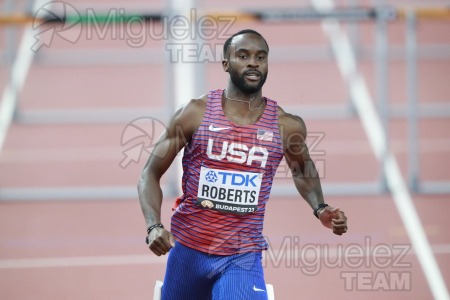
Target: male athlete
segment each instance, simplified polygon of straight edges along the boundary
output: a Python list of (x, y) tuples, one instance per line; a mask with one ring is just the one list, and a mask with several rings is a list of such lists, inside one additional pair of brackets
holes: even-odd
[[(269, 48), (266, 41), (257, 31), (243, 30), (230, 37), (224, 44), (224, 59), (222, 63), (224, 71), (230, 73), (226, 89), (213, 91), (197, 99), (190, 100), (174, 114), (165, 133), (160, 137), (142, 173), (138, 186), (140, 202), (148, 228), (147, 242), (150, 250), (160, 257), (170, 251), (162, 293), (162, 299), (171, 300), (196, 299), (231, 299), (236, 300), (267, 299), (261, 256), (262, 251), (269, 247), (262, 234), (265, 209), (269, 196), (273, 178), (283, 156), (290, 167), (296, 188), (311, 207), (315, 216), (336, 234), (341, 235), (347, 231), (347, 219), (343, 212), (325, 204), (321, 188), (319, 176), (303, 176), (305, 170), (316, 170), (305, 143), (307, 132), (303, 121), (300, 117), (284, 112), (275, 101), (262, 96), (262, 88), (267, 77)], [(159, 181), (182, 148), (184, 148), (183, 163), (182, 194), (175, 203), (170, 232), (161, 224), (161, 205), (163, 197)]]

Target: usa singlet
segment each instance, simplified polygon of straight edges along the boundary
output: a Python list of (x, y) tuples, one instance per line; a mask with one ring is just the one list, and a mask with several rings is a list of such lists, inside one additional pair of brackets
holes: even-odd
[(209, 93), (205, 112), (200, 126), (184, 149), (182, 187), (183, 194), (178, 200), (172, 217), (171, 230), (177, 241), (186, 246), (208, 254), (223, 255), (265, 250), (269, 247), (262, 234), (265, 207), (269, 197), (274, 175), (283, 155), (282, 143), (278, 125), (277, 102), (266, 97), (266, 106), (262, 115), (256, 123), (244, 126), (235, 124), (227, 119), (223, 112), (222, 105), (223, 90), (217, 90)]

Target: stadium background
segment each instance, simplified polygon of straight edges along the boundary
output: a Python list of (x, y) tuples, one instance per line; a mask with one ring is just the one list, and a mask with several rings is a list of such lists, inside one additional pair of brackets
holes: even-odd
[[(192, 11), (188, 1), (113, 1), (109, 0), (44, 2), (2, 0), (0, 4), (0, 88), (3, 92), (0, 107), (0, 285), (1, 299), (151, 299), (155, 280), (163, 278), (166, 258), (153, 256), (144, 245), (145, 225), (137, 198), (136, 183), (153, 143), (177, 105), (209, 90), (224, 87), (227, 78), (220, 65), (221, 45), (229, 35), (241, 29), (252, 28), (262, 33), (270, 44), (270, 70), (263, 94), (277, 100), (282, 107), (303, 117), (310, 133), (308, 143), (321, 176), (327, 202), (344, 210), (349, 218), (349, 232), (342, 237), (334, 236), (319, 224), (304, 201), (296, 193), (284, 162), (280, 165), (267, 213), (264, 231), (272, 247), (265, 257), (266, 281), (274, 285), (276, 299), (326, 298), (343, 299), (449, 299), (445, 287), (450, 280), (450, 239), (447, 233), (450, 186), (449, 155), (450, 149), (450, 1), (368, 1), (350, 0), (334, 1), (339, 24), (328, 23), (347, 37), (350, 51), (335, 51), (346, 42), (331, 39), (322, 15), (311, 8), (327, 1), (195, 1)], [(184, 15), (192, 29), (198, 27), (200, 16), (208, 16), (212, 30), (205, 39), (191, 33), (185, 37), (164, 35), (177, 15)], [(164, 178), (163, 222), (168, 226), (180, 169), (173, 166)], [(356, 61), (356, 72), (348, 77), (338, 63), (346, 56)], [(363, 88), (373, 106), (363, 105), (355, 78), (364, 78)], [(374, 111), (379, 118), (368, 127), (383, 129), (386, 137), (374, 134), (364, 125)], [(387, 162), (390, 153), (400, 168), (400, 177), (391, 174), (392, 161)], [(162, 21), (142, 21), (141, 15), (162, 17)], [(407, 195), (402, 194), (402, 182), (408, 189)], [(401, 255), (401, 248), (410, 250), (405, 256)], [(427, 239), (420, 239), (422, 230)], [(50, 23), (41, 24), (43, 17)]]

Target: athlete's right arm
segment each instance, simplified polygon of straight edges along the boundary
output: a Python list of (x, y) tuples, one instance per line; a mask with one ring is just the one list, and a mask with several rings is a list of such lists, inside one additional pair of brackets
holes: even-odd
[[(159, 138), (142, 172), (138, 185), (139, 198), (141, 206), (146, 222), (147, 228), (153, 225), (161, 222), (161, 207), (163, 195), (160, 184), (160, 179), (172, 163), (179, 152), (191, 139), (193, 135), (200, 125), (202, 120), (206, 105), (206, 97), (199, 99), (192, 100), (178, 109), (170, 121), (165, 131)], [(150, 250), (159, 256), (167, 253), (173, 245), (173, 238), (170, 232), (160, 227), (152, 229), (148, 237), (149, 245)]]

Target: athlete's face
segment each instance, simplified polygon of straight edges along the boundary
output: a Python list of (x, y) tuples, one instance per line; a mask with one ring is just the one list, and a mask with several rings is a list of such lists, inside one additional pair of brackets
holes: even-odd
[(250, 33), (246, 33), (233, 38), (228, 50), (228, 56), (223, 63), (224, 70), (230, 74), (230, 78), (233, 84), (241, 91), (248, 94), (254, 93), (260, 90), (264, 84), (266, 80), (268, 72), (268, 49), (266, 44), (260, 36)]

